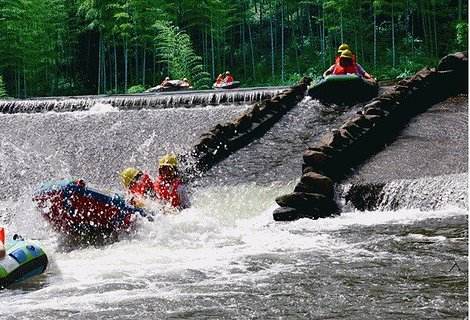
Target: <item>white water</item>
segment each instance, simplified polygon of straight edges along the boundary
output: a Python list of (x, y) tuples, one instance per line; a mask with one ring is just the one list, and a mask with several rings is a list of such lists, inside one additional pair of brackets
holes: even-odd
[[(272, 221), (273, 197), (291, 190), (292, 185), (264, 187), (252, 184), (218, 188), (196, 190), (193, 207), (178, 215), (158, 216), (153, 223), (141, 219), (136, 235), (105, 247), (80, 249), (64, 253), (58, 246), (57, 236), (46, 227), (27, 200), (15, 204), (24, 212), (13, 219), (7, 229), (16, 231), (28, 238), (39, 238), (52, 261), (50, 268), (32, 291), (24, 291), (24, 287), (13, 288), (1, 294), (8, 303), (0, 305), (1, 314), (19, 314), (39, 311), (53, 314), (59, 310), (89, 312), (95, 313), (137, 300), (157, 297), (170, 300), (181, 299), (194, 294), (189, 286), (194, 282), (199, 286), (215, 286), (222, 283), (226, 286), (247, 281), (251, 282), (264, 281), (282, 272), (295, 272), (297, 264), (302, 262), (293, 257), (301, 252), (351, 260), (364, 256), (380, 259), (377, 252), (369, 252), (358, 243), (350, 244), (334, 233), (340, 230), (361, 228), (377, 225), (404, 225), (428, 219), (468, 215), (465, 210), (454, 208), (436, 211), (402, 210), (391, 212), (356, 212), (346, 213), (340, 217), (315, 220), (304, 219), (289, 223), (276, 223)], [(251, 257), (267, 256), (275, 256), (278, 261), (253, 271)], [(2, 209), (13, 204), (2, 203)]]

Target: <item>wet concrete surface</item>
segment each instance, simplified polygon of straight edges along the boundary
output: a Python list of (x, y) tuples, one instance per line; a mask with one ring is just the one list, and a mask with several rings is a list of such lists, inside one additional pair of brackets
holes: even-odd
[(426, 177), (468, 172), (468, 95), (460, 95), (446, 100), (431, 107), (428, 111), (413, 118), (410, 122), (401, 132), (397, 139), (380, 152), (353, 170), (352, 174), (344, 181), (348, 183), (382, 183), (400, 179), (414, 179)]

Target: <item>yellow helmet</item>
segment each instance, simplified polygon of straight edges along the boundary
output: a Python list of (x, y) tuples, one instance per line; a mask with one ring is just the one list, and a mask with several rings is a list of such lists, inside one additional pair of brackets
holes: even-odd
[(160, 167), (165, 166), (177, 167), (177, 158), (175, 154), (171, 153), (169, 154), (167, 154), (159, 159), (159, 165)]
[(132, 167), (127, 167), (129, 168), (124, 169), (120, 174), (121, 181), (123, 185), (127, 188), (129, 188), (129, 187), (137, 175), (139, 174), (140, 170), (137, 169)]
[(341, 52), (340, 58), (347, 58), (352, 59), (353, 57), (353, 55), (351, 51), (349, 50), (345, 50)]
[(341, 44), (338, 48), (338, 52), (343, 52), (341, 51), (350, 50), (351, 52), (351, 49), (348, 44), (342, 43), (344, 44)]

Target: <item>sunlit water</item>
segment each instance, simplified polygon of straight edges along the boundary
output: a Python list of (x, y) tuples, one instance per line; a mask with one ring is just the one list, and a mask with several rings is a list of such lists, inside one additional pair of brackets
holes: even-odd
[[(254, 319), (323, 319), (327, 318), (384, 319), (464, 318), (468, 309), (467, 279), (468, 217), (466, 209), (444, 203), (436, 210), (401, 209), (397, 211), (349, 212), (340, 217), (316, 220), (303, 219), (292, 223), (277, 223), (272, 220), (275, 196), (291, 191), (295, 182), (294, 171), (285, 170), (291, 163), (275, 164), (263, 159), (266, 173), (271, 165), (278, 173), (276, 179), (252, 178), (243, 183), (239, 175), (231, 175), (231, 159), (223, 163), (192, 191), (193, 206), (178, 215), (156, 216), (154, 223), (141, 219), (134, 234), (122, 237), (121, 241), (101, 247), (89, 247), (72, 250), (62, 247), (58, 235), (48, 229), (31, 202), (31, 193), (41, 180), (82, 176), (94, 186), (120, 192), (115, 172), (128, 164), (136, 164), (153, 173), (155, 160), (165, 150), (185, 151), (196, 140), (198, 135), (220, 121), (227, 121), (243, 111), (245, 107), (213, 107), (215, 108), (124, 112), (105, 108), (79, 113), (0, 116), (1, 170), (2, 174), (0, 216), (7, 230), (41, 242), (52, 262), (46, 274), (32, 281), (1, 291), (0, 318), (11, 319), (135, 319)], [(301, 150), (302, 146), (283, 129), (286, 122), (282, 122), (264, 137), (285, 135), (286, 149)], [(250, 156), (253, 144), (238, 154), (237, 166), (241, 168), (257, 161)], [(290, 125), (296, 125), (296, 119), (286, 118)], [(317, 110), (314, 104), (309, 104), (311, 114)], [(259, 150), (267, 160), (271, 155)], [(306, 112), (295, 108), (292, 112)]]

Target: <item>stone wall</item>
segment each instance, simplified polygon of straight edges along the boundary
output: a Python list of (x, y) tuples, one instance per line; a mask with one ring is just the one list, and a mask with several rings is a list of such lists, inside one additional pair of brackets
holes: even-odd
[(199, 142), (194, 146), (189, 154), (180, 156), (183, 169), (184, 176), (190, 179), (209, 169), (214, 165), (227, 157), (234, 152), (247, 145), (254, 140), (262, 136), (286, 113), (295, 106), (305, 97), (308, 86), (313, 79), (307, 78), (303, 78), (297, 85), (285, 90), (269, 99), (264, 100), (256, 104), (245, 112), (235, 120), (223, 124), (219, 124), (209, 131), (201, 136)]
[(448, 97), (468, 91), (468, 61), (467, 52), (448, 55), (443, 58), (436, 69), (423, 69), (413, 76), (400, 81), (393, 89), (374, 99), (355, 115), (346, 121), (341, 127), (326, 134), (317, 146), (306, 149), (303, 156), (303, 174), (293, 193), (278, 197), (276, 201), (280, 207), (274, 211), (273, 218), (277, 221), (289, 221), (305, 217), (312, 218), (319, 218), (338, 214), (339, 210), (334, 198), (334, 183), (340, 182), (349, 173), (352, 168), (379, 151), (388, 143), (392, 141), (407, 122), (414, 116), (424, 111), (434, 104)]

